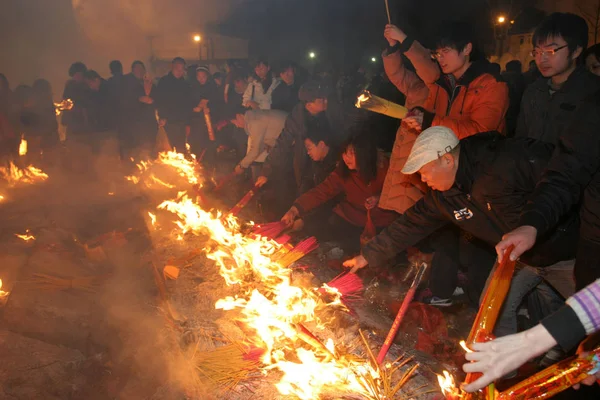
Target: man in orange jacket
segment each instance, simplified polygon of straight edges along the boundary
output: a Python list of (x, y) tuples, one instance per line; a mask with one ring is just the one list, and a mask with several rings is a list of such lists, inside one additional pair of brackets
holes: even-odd
[[(380, 207), (402, 213), (422, 196), (417, 183), (410, 181), (401, 172), (413, 142), (420, 131), (432, 126), (442, 125), (452, 129), (460, 139), (485, 131), (504, 132), (505, 118), (509, 103), (508, 87), (492, 70), (487, 60), (479, 59), (469, 27), (462, 23), (452, 22), (441, 27), (436, 39), (434, 53), (393, 25), (386, 25), (384, 35), (390, 46), (383, 52), (383, 61), (386, 73), (391, 81), (407, 98), (406, 107), (415, 108), (411, 116), (404, 119), (396, 140), (391, 158), (390, 167), (381, 196)], [(446, 306), (451, 304), (451, 297), (457, 282), (456, 275), (459, 261), (457, 233), (446, 231), (439, 234), (430, 244), (436, 252), (432, 263), (431, 296), (426, 301), (432, 304)], [(467, 244), (471, 258), (475, 256), (477, 264), (493, 263), (492, 253)], [(402, 55), (406, 56), (415, 67), (416, 73), (404, 67)], [(476, 293), (482, 288), (474, 288)]]

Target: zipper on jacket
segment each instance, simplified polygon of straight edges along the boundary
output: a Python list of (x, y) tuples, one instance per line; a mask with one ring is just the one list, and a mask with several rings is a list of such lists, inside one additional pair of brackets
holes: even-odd
[(454, 99), (455, 101), (456, 89), (458, 89), (463, 86), (461, 85), (457, 85), (453, 88), (452, 92), (452, 96), (449, 98), (447, 107), (446, 116), (449, 116)]

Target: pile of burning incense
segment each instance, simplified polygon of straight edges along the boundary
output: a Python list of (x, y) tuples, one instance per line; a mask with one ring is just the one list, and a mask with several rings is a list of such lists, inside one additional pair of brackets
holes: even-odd
[(302, 258), (319, 247), (316, 237), (311, 237), (306, 239), (301, 242), (288, 252), (280, 257), (277, 261), (280, 265), (285, 266), (289, 266)]
[(253, 231), (254, 234), (272, 239), (279, 237), (283, 231), (287, 228), (286, 224), (280, 221), (269, 223), (264, 224), (260, 224), (255, 227)]
[[(341, 299), (346, 305), (358, 302), (362, 300), (361, 294), (364, 290), (364, 286), (362, 281), (357, 274), (345, 272), (339, 275), (325, 285), (336, 290), (342, 295)], [(321, 287), (320, 292), (326, 291)]]
[(551, 366), (510, 388), (500, 393), (496, 398), (500, 400), (548, 399), (580, 382), (600, 368), (600, 347), (597, 347), (584, 358), (580, 358), (576, 356), (569, 358)]
[(402, 119), (407, 115), (408, 111), (406, 107), (400, 105), (372, 94), (368, 90), (364, 90), (359, 96), (355, 105), (357, 107), (385, 115), (393, 118)]
[(236, 386), (241, 382), (250, 378), (251, 374), (259, 370), (260, 362), (251, 353), (249, 358), (248, 354), (241, 345), (235, 343), (219, 347), (213, 350), (202, 352), (195, 352), (193, 356), (193, 360), (199, 373), (213, 383), (226, 391), (230, 390)]

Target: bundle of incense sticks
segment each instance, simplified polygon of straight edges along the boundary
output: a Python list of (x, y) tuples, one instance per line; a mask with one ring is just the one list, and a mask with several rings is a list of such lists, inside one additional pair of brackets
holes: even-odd
[(371, 94), (368, 90), (364, 90), (359, 96), (355, 105), (357, 108), (361, 108), (378, 113), (389, 116), (393, 118), (402, 119), (407, 115), (408, 109), (405, 107), (382, 98)]
[(273, 239), (277, 237), (287, 228), (286, 224), (280, 221), (269, 223), (264, 224), (260, 224), (255, 227), (253, 231), (254, 234)]
[(275, 240), (278, 244), (282, 245), (286, 245), (291, 240), (291, 236), (287, 234), (285, 234), (276, 238)]
[(349, 304), (361, 301), (362, 299), (361, 294), (364, 289), (363, 281), (355, 274), (346, 272), (339, 275), (326, 284), (328, 286), (337, 289), (342, 296), (342, 300), (345, 304)]
[(316, 237), (309, 237), (301, 242), (288, 252), (282, 255), (277, 261), (280, 264), (284, 266), (289, 266), (311, 252), (315, 250), (319, 247)]
[[(516, 261), (510, 261), (510, 255), (515, 246), (511, 246), (507, 250), (501, 263), (497, 261), (493, 269), (490, 281), (485, 291), (484, 296), (473, 324), (466, 345), (470, 347), (474, 342), (483, 342), (488, 341), (493, 338), (493, 330), (506, 297), (508, 293), (515, 268)], [(479, 373), (468, 373), (464, 382), (468, 384), (473, 382), (482, 375)], [(464, 398), (468, 400), (473, 398), (473, 394), (467, 393)]]
[(564, 360), (545, 369), (512, 387), (500, 393), (496, 398), (499, 400), (514, 400), (547, 399), (569, 388), (585, 379), (586, 377), (595, 373), (600, 369), (600, 347), (597, 347), (584, 358), (580, 358), (577, 356)]
[(212, 121), (210, 113), (210, 111), (208, 108), (204, 108), (204, 116), (209, 138), (209, 140), (214, 142), (215, 140), (215, 135), (214, 130), (212, 125)]
[(230, 211), (230, 215), (231, 214), (235, 216), (245, 207), (254, 196), (258, 190), (260, 188), (259, 187), (255, 185)]

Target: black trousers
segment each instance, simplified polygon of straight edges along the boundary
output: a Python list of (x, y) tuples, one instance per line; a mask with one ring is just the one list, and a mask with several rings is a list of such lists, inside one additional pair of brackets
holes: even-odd
[(460, 269), (466, 270), (469, 283), (466, 289), (466, 293), (469, 299), (474, 305), (478, 305), (480, 296), (496, 259), (496, 255), (491, 246), (475, 238), (455, 227), (451, 226), (440, 230), (430, 237), (430, 246), (435, 252), (431, 266), (429, 286), (434, 296), (450, 299), (458, 283), (458, 273)]
[(184, 123), (172, 123), (167, 121), (165, 128), (171, 147), (175, 148), (179, 153), (186, 153), (186, 128), (185, 130), (186, 124)]

